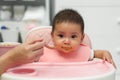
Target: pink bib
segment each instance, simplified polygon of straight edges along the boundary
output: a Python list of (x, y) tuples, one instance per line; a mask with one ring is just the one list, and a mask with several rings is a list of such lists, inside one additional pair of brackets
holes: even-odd
[(44, 47), (44, 52), (43, 56), (41, 56), (39, 61), (42, 62), (75, 62), (88, 61), (90, 57), (90, 50), (91, 50), (88, 46), (81, 44), (80, 45), (77, 51), (72, 53), (61, 53), (54, 49), (50, 49), (46, 47)]

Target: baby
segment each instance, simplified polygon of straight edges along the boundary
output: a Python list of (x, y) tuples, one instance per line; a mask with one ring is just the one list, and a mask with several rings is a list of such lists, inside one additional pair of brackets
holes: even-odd
[(102, 50), (91, 50), (91, 48), (84, 44), (81, 44), (83, 39), (85, 35), (84, 30), (84, 22), (82, 17), (79, 13), (74, 10), (70, 9), (66, 9), (61, 11), (54, 17), (54, 19), (52, 25), (52, 30), (51, 35), (53, 40), (54, 46), (55, 47), (51, 49), (49, 46), (49, 48), (47, 47), (44, 48), (44, 52), (43, 56), (40, 57), (40, 61), (47, 62), (76, 62), (92, 60), (94, 58), (100, 58), (109, 62), (113, 64), (115, 63), (113, 62), (111, 54), (109, 52)]

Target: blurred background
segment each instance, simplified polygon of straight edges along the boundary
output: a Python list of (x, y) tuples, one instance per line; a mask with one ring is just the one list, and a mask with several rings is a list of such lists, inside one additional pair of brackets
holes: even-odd
[[(52, 20), (55, 14), (59, 11), (66, 8), (69, 8), (77, 10), (83, 17), (85, 22), (85, 31), (89, 36), (91, 40), (93, 49), (102, 49), (109, 50), (112, 54), (116, 64), (117, 64), (118, 68), (118, 72), (120, 69), (120, 0), (0, 0), (0, 25), (1, 31), (0, 29), (1, 34), (0, 38), (0, 42), (7, 41), (14, 41), (23, 42), (26, 34), (29, 29), (30, 28), (38, 26), (42, 27), (43, 26), (47, 26), (51, 25)], [(6, 32), (3, 30), (7, 30)]]

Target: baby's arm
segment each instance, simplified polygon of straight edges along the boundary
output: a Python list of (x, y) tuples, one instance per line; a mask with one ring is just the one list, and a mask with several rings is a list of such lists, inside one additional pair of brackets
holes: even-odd
[(94, 58), (99, 58), (109, 62), (110, 63), (114, 65), (114, 67), (116, 67), (114, 62), (112, 58), (112, 56), (110, 52), (106, 50), (94, 50)]
[(112, 61), (112, 57), (109, 51), (105, 50), (94, 50), (94, 58), (100, 58), (107, 61), (111, 63)]

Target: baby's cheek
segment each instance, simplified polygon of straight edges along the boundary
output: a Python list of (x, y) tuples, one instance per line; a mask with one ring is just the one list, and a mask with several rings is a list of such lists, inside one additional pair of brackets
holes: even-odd
[(75, 43), (74, 41), (71, 45), (74, 47), (78, 47), (80, 44), (77, 40)]
[(80, 45), (81, 44), (76, 44), (72, 45), (72, 50), (77, 50)]
[(57, 46), (58, 46), (62, 45), (62, 42), (60, 41), (54, 41), (54, 45)]

